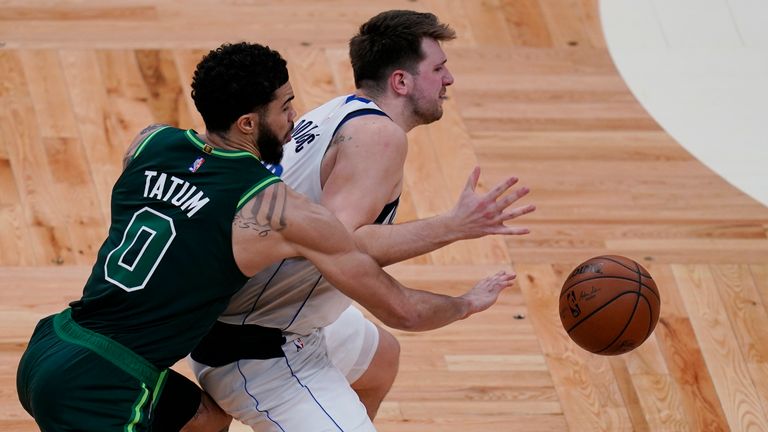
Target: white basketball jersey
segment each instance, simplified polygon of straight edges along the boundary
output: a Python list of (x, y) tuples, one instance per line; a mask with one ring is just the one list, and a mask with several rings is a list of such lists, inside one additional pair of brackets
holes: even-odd
[[(351, 300), (325, 280), (311, 262), (302, 258), (293, 258), (274, 264), (253, 277), (231, 300), (227, 309), (219, 320), (232, 324), (256, 324), (261, 326), (280, 329), (287, 333), (306, 335), (316, 328), (330, 325), (351, 304)], [(320, 173), (321, 162), (336, 132), (345, 121), (361, 115), (385, 115), (373, 101), (351, 95), (338, 97), (304, 115), (297, 123), (292, 134), (292, 139), (284, 148), (285, 153), (281, 165), (268, 167), (293, 189), (308, 196), (310, 200), (319, 203), (322, 191)], [(387, 205), (377, 220), (378, 223), (393, 223), (397, 206), (396, 201)]]

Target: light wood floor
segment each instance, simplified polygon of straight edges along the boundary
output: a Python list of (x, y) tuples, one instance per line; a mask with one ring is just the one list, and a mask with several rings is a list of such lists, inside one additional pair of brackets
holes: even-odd
[[(151, 121), (204, 130), (189, 97), (189, 77), (201, 54), (224, 41), (250, 40), (269, 44), (287, 57), (300, 113), (353, 86), (345, 45), (360, 23), (383, 9), (402, 8), (433, 11), (457, 30), (459, 38), (445, 46), (455, 79), (443, 121), (412, 131), (400, 222), (448, 210), (474, 164), (482, 166), (485, 187), (513, 173), (533, 190), (526, 202), (536, 202), (538, 210), (524, 219), (533, 232), (524, 238), (493, 238), (460, 243), (388, 269), (402, 281), (414, 287), (458, 294), (481, 276), (512, 266), (519, 281), (492, 310), (441, 330), (418, 334), (397, 333), (402, 345), (401, 373), (376, 422), (381, 431), (666, 431), (768, 431), (768, 211), (701, 165), (659, 128), (628, 91), (608, 56), (598, 19), (597, 0), (422, 0), (376, 2), (303, 0), (282, 2), (251, 0), (77, 1), (5, 0), (0, 10), (0, 431), (31, 431), (36, 426), (16, 401), (15, 366), (36, 321), (77, 297), (108, 226), (110, 189), (118, 174), (121, 155), (131, 136)], [(604, 253), (627, 255), (645, 264), (657, 282), (663, 299), (660, 323), (651, 338), (635, 352), (612, 358), (590, 355), (569, 342), (557, 316), (557, 298), (566, 273), (580, 261)]]

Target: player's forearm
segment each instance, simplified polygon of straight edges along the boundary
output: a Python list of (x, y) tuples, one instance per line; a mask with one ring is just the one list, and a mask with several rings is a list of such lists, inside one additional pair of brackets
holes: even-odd
[(408, 302), (413, 308), (411, 313), (412, 315), (406, 326), (389, 326), (408, 331), (425, 331), (440, 328), (470, 315), (470, 302), (462, 297), (453, 297), (422, 291), (408, 289)]
[(365, 307), (386, 325), (397, 329), (414, 332), (431, 330), (440, 328), (458, 320), (465, 318), (471, 314), (471, 302), (463, 297), (454, 297), (408, 288), (401, 285), (395, 280), (388, 277), (386, 281), (381, 279), (380, 283), (392, 284), (396, 287), (389, 292), (393, 293), (386, 303), (370, 304), (360, 303)]
[(451, 227), (451, 219), (444, 215), (393, 225), (366, 225), (359, 228), (353, 234), (358, 247), (374, 258), (379, 265), (383, 267), (428, 253), (461, 239), (457, 231)]
[(359, 253), (353, 253), (336, 256), (333, 261), (337, 265), (328, 268), (323, 273), (327, 280), (348, 296), (359, 303), (389, 327), (410, 331), (424, 331), (439, 328), (458, 320), (464, 318), (477, 311), (472, 301), (464, 297), (453, 297), (405, 287), (381, 269), (370, 256)]

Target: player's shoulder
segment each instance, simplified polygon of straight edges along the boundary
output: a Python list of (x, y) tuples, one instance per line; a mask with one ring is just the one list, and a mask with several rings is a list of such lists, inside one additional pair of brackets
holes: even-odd
[(134, 138), (132, 143), (140, 142), (154, 133), (160, 130), (170, 128), (175, 129), (171, 125), (159, 123), (155, 123), (147, 126), (140, 131)]
[(371, 143), (375, 143), (388, 142), (394, 144), (407, 144), (407, 136), (405, 131), (388, 117), (375, 115), (367, 115), (353, 118), (344, 123), (335, 134), (335, 140), (340, 136), (344, 136), (348, 139), (359, 139)]
[(156, 123), (149, 125), (143, 129), (134, 137), (126, 150), (123, 161), (124, 169), (127, 164), (136, 154), (141, 144), (147, 141), (151, 136), (160, 131), (168, 128), (172, 128), (172, 126), (165, 124)]

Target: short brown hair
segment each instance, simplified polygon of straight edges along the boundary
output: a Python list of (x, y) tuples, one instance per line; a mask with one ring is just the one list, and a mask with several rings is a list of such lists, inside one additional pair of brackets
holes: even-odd
[(454, 30), (447, 25), (440, 22), (434, 14), (403, 10), (392, 10), (378, 14), (360, 26), (359, 32), (349, 42), (349, 51), (356, 87), (371, 87), (375, 90), (381, 90), (382, 81), (395, 69), (403, 69), (415, 74), (417, 64), (425, 58), (421, 48), (422, 39), (429, 38), (438, 41), (453, 40), (456, 36)]

